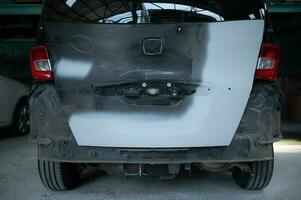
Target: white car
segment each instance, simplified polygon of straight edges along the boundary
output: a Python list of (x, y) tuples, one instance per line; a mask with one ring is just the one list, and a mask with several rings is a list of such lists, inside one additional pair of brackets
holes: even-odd
[(1, 90), (0, 99), (0, 127), (11, 126), (13, 135), (23, 135), (29, 132), (29, 110), (27, 101), (27, 97), (29, 93), (29, 86), (17, 81), (0, 75), (0, 92)]

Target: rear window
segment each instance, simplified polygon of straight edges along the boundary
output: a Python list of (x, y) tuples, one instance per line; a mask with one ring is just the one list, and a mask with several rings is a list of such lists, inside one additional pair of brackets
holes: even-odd
[(153, 0), (155, 1), (143, 0), (46, 0), (43, 13), (43, 19), (47, 21), (77, 22), (90, 23), (128, 23), (132, 24), (143, 23), (175, 23), (179, 22), (183, 23), (188, 22), (210, 22), (236, 20), (263, 19), (265, 14), (264, 3), (260, 0)]

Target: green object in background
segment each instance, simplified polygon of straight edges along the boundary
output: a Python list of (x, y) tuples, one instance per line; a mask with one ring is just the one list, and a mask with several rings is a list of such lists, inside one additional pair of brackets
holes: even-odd
[(40, 4), (0, 4), (0, 15), (38, 15), (41, 13), (42, 9), (42, 5)]
[(270, 13), (299, 13), (297, 12), (301, 13), (301, 3), (269, 3), (268, 5), (268, 9)]
[(0, 74), (3, 76), (25, 81), (31, 79), (31, 73), (29, 61), (29, 54), (31, 47), (36, 45), (36, 40), (2, 40), (4, 41), (0, 41)]

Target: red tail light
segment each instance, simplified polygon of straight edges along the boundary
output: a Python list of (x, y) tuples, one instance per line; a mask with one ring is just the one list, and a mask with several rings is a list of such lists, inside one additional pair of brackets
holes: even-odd
[(32, 73), (33, 78), (35, 82), (53, 80), (53, 75), (52, 71), (51, 66), (48, 55), (47, 48), (46, 46), (36, 46), (38, 47), (33, 47), (30, 51), (30, 61)]
[(276, 77), (278, 72), (280, 60), (280, 51), (279, 46), (276, 45), (271, 43), (264, 43), (262, 46), (260, 55), (256, 72), (255, 77), (259, 79), (271, 80), (271, 81), (275, 80)]

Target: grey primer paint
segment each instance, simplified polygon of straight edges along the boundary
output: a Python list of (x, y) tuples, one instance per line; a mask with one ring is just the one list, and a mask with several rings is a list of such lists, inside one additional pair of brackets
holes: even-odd
[[(49, 43), (49, 50), (55, 77), (55, 86), (64, 111), (68, 117), (70, 127), (78, 145), (85, 146), (138, 148), (206, 147), (213, 146), (228, 146), (234, 135), (244, 112), (252, 87), (254, 76), (263, 35), (264, 25), (264, 20), (248, 20), (217, 23), (158, 24), (117, 25), (113, 24), (81, 24), (46, 22), (46, 38)], [(139, 97), (130, 102), (118, 94), (104, 95), (95, 92), (94, 88), (137, 82), (146, 83), (155, 81), (165, 84), (178, 82), (197, 85), (196, 92), (168, 105), (164, 104), (163, 96), (156, 105), (152, 104), (152, 97), (145, 97), (145, 101)], [(157, 42), (147, 47), (143, 46), (145, 40), (153, 40)], [(145, 49), (152, 53), (145, 54)]]

